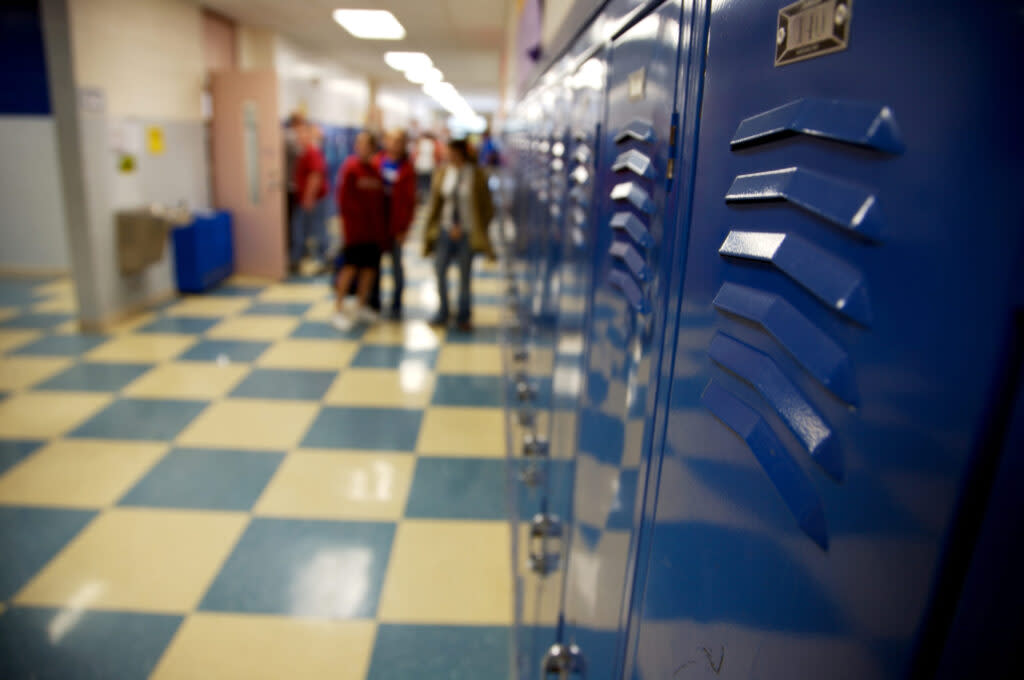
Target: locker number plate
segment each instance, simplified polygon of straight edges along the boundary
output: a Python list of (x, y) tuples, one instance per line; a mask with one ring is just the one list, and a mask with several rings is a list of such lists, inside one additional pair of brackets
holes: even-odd
[(844, 50), (848, 47), (853, 0), (801, 0), (785, 7), (779, 11), (776, 38), (775, 66), (780, 66)]

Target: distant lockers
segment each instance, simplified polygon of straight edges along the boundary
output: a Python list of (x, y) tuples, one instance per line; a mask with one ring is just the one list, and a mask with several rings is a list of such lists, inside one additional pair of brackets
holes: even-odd
[(509, 126), (509, 292), (506, 343), (511, 501), (519, 582), (513, 675), (519, 678), (812, 678), (1005, 677), (1012, 641), (1020, 636), (1022, 516), (1021, 471), (1024, 266), (1019, 75), (1022, 24), (1020, 3), (904, 2), (809, 0), (794, 2), (611, 1), (524, 98)]

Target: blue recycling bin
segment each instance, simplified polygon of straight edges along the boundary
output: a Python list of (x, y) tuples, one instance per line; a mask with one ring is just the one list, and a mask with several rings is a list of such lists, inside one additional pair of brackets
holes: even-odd
[(184, 293), (201, 293), (214, 287), (232, 274), (234, 265), (231, 214), (225, 211), (196, 213), (193, 223), (173, 230), (173, 239), (177, 288)]

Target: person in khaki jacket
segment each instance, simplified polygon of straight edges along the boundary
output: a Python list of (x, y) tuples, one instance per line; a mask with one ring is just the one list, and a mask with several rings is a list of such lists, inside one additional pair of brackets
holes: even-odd
[(435, 325), (447, 325), (450, 316), (446, 273), (453, 262), (457, 264), (460, 274), (456, 322), (460, 331), (467, 332), (471, 330), (471, 296), (472, 262), (474, 254), (482, 253), (493, 259), (494, 251), (487, 231), (495, 212), (485, 173), (471, 162), (468, 146), (465, 140), (452, 140), (448, 146), (448, 161), (437, 170), (433, 178), (426, 219), (425, 240), (425, 254), (435, 253), (435, 268), (441, 307), (431, 323)]

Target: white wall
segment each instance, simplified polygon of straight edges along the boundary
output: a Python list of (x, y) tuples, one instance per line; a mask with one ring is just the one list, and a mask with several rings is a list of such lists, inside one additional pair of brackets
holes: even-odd
[(349, 126), (362, 126), (366, 121), (370, 92), (367, 80), (346, 70), (334, 61), (311, 53), (278, 36), (275, 45), (275, 65), (279, 80), (279, 113), (282, 120), (295, 111), (302, 111), (312, 120), (329, 124)]
[(52, 116), (0, 116), (0, 204), (3, 208), (0, 218), (0, 270), (65, 270), (69, 264), (55, 126)]
[[(102, 93), (102, 109), (78, 114), (81, 145), (79, 160), (85, 179), (85, 205), (87, 237), (89, 261), (83, 265), (76, 260), (76, 285), (88, 289), (94, 304), (81, 306), (85, 321), (101, 324), (116, 318), (125, 311), (174, 293), (172, 249), (166, 248), (164, 259), (137, 276), (123, 277), (118, 269), (114, 218), (118, 210), (155, 203), (175, 204), (181, 202), (198, 209), (208, 208), (207, 165), (201, 102), (205, 71), (202, 49), (201, 9), (196, 4), (179, 0), (72, 0), (67, 3), (75, 86)], [(145, 143), (115, 148), (113, 131), (131, 130), (139, 133), (156, 126), (164, 133), (164, 152), (153, 154)], [(136, 170), (125, 174), (117, 169), (119, 155), (127, 151), (135, 157)]]
[(73, 0), (70, 5), (75, 77), (80, 87), (98, 87), (106, 93), (107, 112), (114, 116), (133, 116), (170, 119), (200, 120), (200, 100), (205, 74), (202, 50), (201, 14), (197, 4), (174, 0)]

